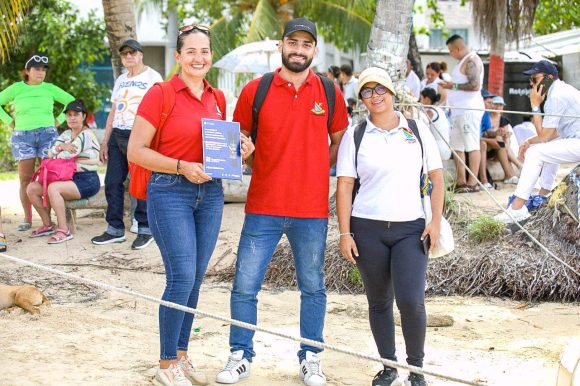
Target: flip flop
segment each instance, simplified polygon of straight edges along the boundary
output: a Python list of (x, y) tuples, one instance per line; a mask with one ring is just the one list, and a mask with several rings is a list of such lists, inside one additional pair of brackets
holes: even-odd
[(6, 252), (7, 250), (7, 243), (5, 235), (0, 235), (0, 252)]
[(31, 222), (25, 221), (24, 221), (20, 223), (17, 229), (17, 231), (26, 231), (30, 230), (32, 226)]

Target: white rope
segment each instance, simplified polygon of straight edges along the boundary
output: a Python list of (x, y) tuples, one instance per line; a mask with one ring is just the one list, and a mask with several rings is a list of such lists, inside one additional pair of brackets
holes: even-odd
[[(435, 107), (439, 107), (443, 109), (447, 109), (452, 110), (454, 109), (459, 110), (469, 110), (476, 111), (504, 113), (512, 114), (525, 115), (552, 116), (579, 119), (580, 116), (562, 114), (544, 113), (536, 112), (538, 113), (520, 111), (512, 110), (499, 110), (493, 109), (465, 107), (461, 107), (445, 105), (434, 105)], [(409, 106), (418, 107), (425, 106), (420, 103), (394, 103), (395, 106)]]
[(0, 257), (2, 257), (13, 262), (29, 266), (86, 284), (106, 290), (125, 294), (133, 297), (138, 298), (170, 308), (196, 315), (204, 316), (244, 328), (269, 334), (298, 342), (318, 348), (331, 350), (358, 358), (380, 363), (386, 366), (407, 370), (414, 373), (428, 375), (447, 380), (467, 385), (473, 385), (477, 386), (482, 384), (475, 381), (471, 381), (448, 375), (441, 374), (430, 370), (426, 370), (422, 368), (404, 364), (378, 357), (360, 353), (347, 348), (331, 345), (270, 329), (232, 319), (197, 309), (188, 307), (140, 293), (126, 289), (117, 287), (101, 282), (81, 277), (59, 270), (3, 253), (0, 253)]
[[(573, 272), (580, 277), (580, 272), (558, 257), (537, 239), (515, 219), (511, 213), (507, 211), (491, 193), (481, 182), (476, 175), (472, 172), (464, 161), (458, 155), (454, 149), (452, 149), (450, 144), (439, 131), (425, 110), (425, 109), (431, 107), (420, 104), (415, 105), (422, 111), (429, 121), (431, 127), (445, 143), (449, 148), (455, 157), (465, 168), (470, 175), (476, 179), (477, 183), (491, 198), (499, 208), (511, 218), (516, 225), (521, 230), (536, 244), (551, 257)], [(443, 119), (447, 117), (439, 117)]]

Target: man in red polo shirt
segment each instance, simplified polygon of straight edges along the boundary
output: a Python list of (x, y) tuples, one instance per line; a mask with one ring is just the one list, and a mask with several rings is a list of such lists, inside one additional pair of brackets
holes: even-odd
[[(324, 278), (324, 258), (328, 221), (329, 167), (335, 163), (339, 143), (348, 124), (346, 105), (342, 97), (335, 98), (334, 114), (329, 128), (327, 124), (328, 104), (322, 81), (308, 68), (317, 52), (317, 27), (307, 19), (292, 19), (285, 27), (279, 49), (282, 56), (282, 67), (275, 71), (274, 77), (259, 114), (255, 154), (252, 162), (253, 172), (246, 205), (246, 215), (239, 245), (235, 276), (231, 299), (231, 318), (255, 324), (257, 319), (257, 296), (273, 253), (282, 235), (286, 234), (293, 251), (298, 285), (301, 292), (300, 331), (302, 337), (322, 342), (326, 302)], [(225, 367), (216, 377), (218, 383), (235, 383), (250, 375), (250, 363), (255, 355), (252, 342), (254, 331), (233, 326), (230, 330), (231, 354)], [(322, 349), (302, 344), (299, 352), (300, 374), (307, 386), (325, 385), (326, 381), (317, 354)], [(243, 88), (234, 113), (234, 120), (239, 122), (245, 135), (252, 131), (252, 104), (261, 79), (255, 79)], [(335, 95), (340, 96), (340, 90), (335, 86)]]

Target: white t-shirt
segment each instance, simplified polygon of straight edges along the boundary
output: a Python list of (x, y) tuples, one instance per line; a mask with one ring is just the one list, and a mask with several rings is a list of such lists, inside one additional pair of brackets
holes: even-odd
[(115, 82), (112, 93), (111, 100), (115, 109), (113, 123), (113, 127), (125, 130), (131, 130), (133, 126), (138, 107), (143, 97), (146, 93), (155, 83), (163, 81), (161, 75), (156, 71), (148, 66), (147, 70), (136, 76), (129, 78), (126, 72), (120, 75)]
[(421, 82), (419, 78), (416, 73), (412, 70), (406, 78), (406, 85), (416, 98), (419, 99), (420, 95), (421, 87)]
[(431, 88), (437, 92), (438, 94), (438, 86), (442, 81), (443, 80), (439, 78), (435, 78), (435, 80), (431, 83), (427, 84), (427, 78), (426, 78), (421, 81), (421, 91), (426, 88)]
[(437, 106), (432, 105), (423, 107), (427, 110), (433, 110), (433, 116), (431, 120), (434, 126), (430, 126), (429, 118), (424, 114), (420, 114), (420, 118), (430, 129), (436, 141), (442, 160), (447, 160), (451, 158), (451, 150), (447, 144), (450, 142), (450, 125), (444, 110)]
[(348, 100), (349, 98), (358, 99), (357, 92), (359, 81), (356, 77), (352, 76), (350, 80), (346, 83), (343, 86), (343, 92), (345, 100), (346, 101), (348, 106)]
[[(554, 114), (580, 116), (580, 91), (573, 87), (558, 79), (554, 81), (547, 94), (544, 110), (546, 114)], [(576, 138), (580, 139), (580, 119), (555, 116), (545, 115), (542, 123), (542, 127), (547, 128), (553, 128), (557, 130), (560, 138)]]
[[(361, 218), (385, 221), (412, 221), (418, 218), (425, 218), (420, 195), (420, 176), (423, 162), (420, 145), (402, 114), (397, 111), (400, 121), (398, 127), (388, 131), (378, 128), (367, 118), (367, 125), (358, 153), (358, 174), (361, 186), (353, 204), (352, 215)], [(355, 162), (354, 128), (349, 128), (343, 137), (339, 148), (337, 164), (337, 176), (357, 178)], [(443, 168), (436, 141), (428, 128), (420, 121), (416, 122), (425, 151), (428, 171)]]

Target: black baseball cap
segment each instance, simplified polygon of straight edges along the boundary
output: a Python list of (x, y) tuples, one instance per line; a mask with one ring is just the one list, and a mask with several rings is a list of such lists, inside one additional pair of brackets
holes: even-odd
[(129, 47), (137, 51), (142, 52), (143, 52), (141, 44), (137, 41), (133, 39), (126, 39), (122, 44), (119, 49), (119, 53), (120, 52), (126, 47)]
[(555, 65), (550, 62), (546, 60), (541, 60), (533, 65), (529, 70), (523, 72), (524, 75), (530, 76), (536, 74), (541, 73), (549, 75), (558, 76), (558, 71)]
[(285, 26), (283, 34), (283, 37), (286, 37), (295, 32), (299, 31), (303, 31), (308, 33), (312, 35), (316, 43), (317, 41), (317, 30), (315, 24), (307, 19), (303, 18), (297, 18), (289, 21)]
[(30, 57), (25, 64), (25, 69), (29, 69), (33, 67), (44, 67), (49, 68), (49, 59), (46, 53), (36, 53)]
[(77, 99), (71, 102), (66, 106), (65, 111), (66, 112), (70, 110), (72, 110), (78, 112), (87, 113), (86, 108), (82, 100)]

